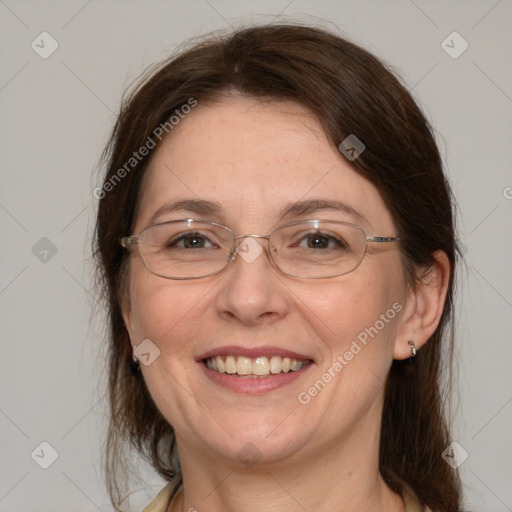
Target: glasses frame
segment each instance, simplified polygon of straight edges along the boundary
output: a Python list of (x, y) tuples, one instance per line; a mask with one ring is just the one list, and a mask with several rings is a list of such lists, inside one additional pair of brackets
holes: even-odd
[[(233, 236), (233, 245), (228, 255), (225, 265), (217, 271), (205, 275), (190, 277), (170, 277), (159, 273), (149, 268), (144, 258), (141, 253), (141, 258), (148, 271), (162, 278), (176, 280), (184, 280), (201, 279), (219, 274), (227, 268), (236, 258), (236, 252), (239, 245), (238, 240), (248, 238), (258, 238), (267, 240), (267, 249), (265, 252), (270, 262), (281, 272), (286, 275), (306, 279), (328, 279), (348, 274), (356, 270), (362, 263), (366, 255), (368, 248), (368, 243), (381, 243), (400, 242), (404, 239), (400, 237), (374, 236), (369, 236), (362, 227), (348, 222), (319, 219), (292, 222), (281, 225), (272, 230), (268, 235), (248, 234), (242, 234), (236, 235), (233, 230), (228, 227), (218, 223), (211, 221), (192, 219), (189, 218), (150, 224), (141, 230), (138, 235), (131, 235), (123, 237), (120, 240), (122, 247), (128, 249), (142, 244), (141, 237), (143, 233), (152, 227), (176, 223), (197, 223), (206, 224), (224, 229), (230, 232)], [(274, 232), (287, 227), (300, 224), (310, 224), (320, 222), (326, 222), (350, 226), (361, 231), (365, 238), (365, 247), (364, 252), (358, 265), (348, 272), (327, 276), (316, 277), (296, 275), (282, 270), (272, 255), (272, 248), (270, 244), (270, 238)]]

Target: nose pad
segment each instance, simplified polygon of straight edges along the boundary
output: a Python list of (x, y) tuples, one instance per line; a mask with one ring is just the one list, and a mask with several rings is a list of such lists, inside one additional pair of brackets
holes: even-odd
[(228, 260), (230, 263), (235, 261), (237, 257), (239, 250), (240, 247), (245, 243), (247, 239), (251, 239), (250, 235), (245, 237), (241, 237), (236, 239), (234, 244), (230, 251), (228, 256)]
[(270, 253), (274, 256), (277, 257), (279, 254), (277, 249), (274, 245), (270, 243), (270, 240), (268, 244), (268, 245)]
[(238, 244), (236, 242), (231, 249), (227, 258), (230, 263), (235, 261), (236, 257)]

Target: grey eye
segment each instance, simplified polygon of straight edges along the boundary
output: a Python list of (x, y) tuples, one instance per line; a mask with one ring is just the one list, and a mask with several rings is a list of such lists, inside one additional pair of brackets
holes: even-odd
[(336, 238), (332, 236), (316, 232), (318, 233), (311, 233), (304, 236), (298, 246), (306, 247), (312, 249), (324, 249), (343, 248), (347, 248), (347, 244), (342, 240)]
[(178, 236), (167, 244), (167, 247), (179, 247), (187, 249), (198, 249), (203, 248), (216, 247), (208, 238), (204, 236), (199, 233), (189, 233)]

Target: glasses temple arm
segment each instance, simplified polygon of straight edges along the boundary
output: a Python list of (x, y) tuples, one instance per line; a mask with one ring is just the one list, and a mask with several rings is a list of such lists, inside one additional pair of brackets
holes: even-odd
[(388, 237), (372, 236), (368, 236), (366, 239), (367, 242), (398, 242), (403, 241), (403, 238), (399, 237)]

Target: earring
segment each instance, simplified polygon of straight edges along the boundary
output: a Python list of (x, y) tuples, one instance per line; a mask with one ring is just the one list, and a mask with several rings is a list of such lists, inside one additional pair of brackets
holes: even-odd
[(413, 340), (411, 340), (407, 343), (410, 345), (411, 349), (411, 359), (415, 357), (417, 353), (417, 350), (415, 344)]
[(140, 369), (140, 365), (139, 361), (134, 357), (136, 356), (132, 356), (129, 361), (129, 364), (130, 372), (135, 376), (139, 373)]

